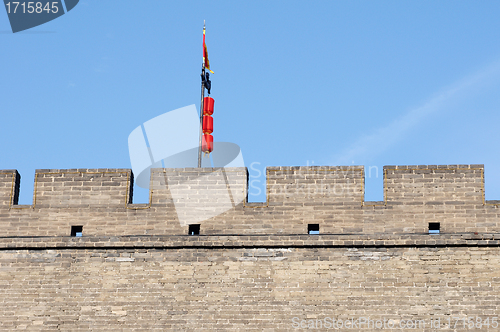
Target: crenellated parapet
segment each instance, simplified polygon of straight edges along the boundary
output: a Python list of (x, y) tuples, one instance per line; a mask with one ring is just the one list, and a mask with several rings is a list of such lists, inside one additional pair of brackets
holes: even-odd
[[(70, 169), (66, 170), (36, 170), (34, 182), (33, 201), (31, 208), (88, 208), (125, 206), (131, 202), (131, 190), (133, 183), (131, 170), (125, 169)], [(0, 171), (0, 207), (16, 207), (20, 183), (20, 177), (17, 171)]]
[(223, 234), (307, 234), (309, 225), (318, 225), (321, 234), (423, 234), (428, 231), (429, 223), (439, 223), (441, 233), (500, 232), (500, 212), (498, 202), (484, 200), (484, 165), (429, 165), (423, 166), (384, 166), (384, 200), (380, 202), (368, 202), (364, 200), (365, 169), (361, 166), (268, 167), (266, 174), (267, 201), (260, 203), (247, 202), (248, 173), (246, 168), (197, 168), (151, 169), (150, 198), (148, 204), (133, 204), (133, 173), (127, 169), (94, 169), (36, 170), (32, 205), (17, 205), (20, 177), (16, 170), (0, 170), (0, 231), (7, 236), (69, 236), (71, 226), (82, 225), (85, 235), (179, 235), (188, 233), (190, 225), (200, 224), (200, 234), (212, 235)]

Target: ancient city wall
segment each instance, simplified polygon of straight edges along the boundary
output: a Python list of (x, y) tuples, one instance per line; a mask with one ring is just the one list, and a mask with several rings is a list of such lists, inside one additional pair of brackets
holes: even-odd
[[(364, 169), (360, 167), (273, 167), (267, 169), (267, 201), (262, 203), (246, 202), (247, 172), (244, 168), (220, 169), (153, 169), (151, 177), (150, 201), (146, 204), (132, 204), (133, 175), (129, 169), (106, 169), (42, 170), (36, 171), (33, 205), (17, 205), (20, 177), (15, 170), (0, 171), (0, 331), (275, 331), (340, 330), (496, 331), (500, 329), (500, 262), (499, 201), (484, 201), (484, 167), (480, 165), (449, 165), (445, 166), (384, 166), (384, 201), (364, 202)], [(191, 224), (200, 224), (200, 235), (187, 235)], [(83, 226), (82, 237), (71, 236), (72, 226)], [(439, 223), (439, 234), (429, 234), (429, 223)], [(308, 234), (308, 225), (318, 225), (320, 234)]]
[(442, 233), (499, 232), (499, 201), (484, 201), (484, 167), (480, 165), (446, 165), (442, 166), (384, 166), (384, 202), (364, 202), (364, 168), (359, 166), (343, 167), (268, 167), (267, 172), (267, 201), (263, 203), (250, 203), (246, 202), (248, 182), (247, 171), (243, 168), (209, 169), (154, 169), (151, 173), (150, 204), (132, 204), (133, 175), (129, 169), (112, 169), (37, 170), (35, 176), (33, 205), (16, 205), (19, 188), (19, 176), (16, 171), (0, 171), (0, 231), (6, 236), (68, 236), (72, 225), (83, 225), (85, 235), (187, 235), (189, 224), (201, 224), (200, 234), (307, 234), (308, 224), (319, 224), (321, 234), (370, 234), (379, 233), (402, 234), (426, 234), (430, 223), (439, 222)]
[[(350, 320), (357, 324), (350, 330), (444, 331), (497, 331), (500, 312), (499, 240), (444, 236), (436, 243), (418, 236), (408, 237), (382, 237), (316, 236), (315, 240), (303, 235), (294, 237), (226, 237), (208, 236), (192, 241), (187, 236), (63, 238), (0, 240), (0, 330), (65, 331), (264, 331), (348, 330), (339, 324), (335, 330), (330, 323)], [(383, 329), (376, 321), (390, 323)]]

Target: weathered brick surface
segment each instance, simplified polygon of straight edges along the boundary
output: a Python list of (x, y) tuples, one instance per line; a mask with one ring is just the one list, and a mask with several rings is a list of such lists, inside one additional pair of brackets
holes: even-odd
[(364, 179), (363, 170), (363, 166), (354, 166), (350, 167), (271, 167), (267, 169), (268, 200), (273, 203), (292, 202), (304, 203), (309, 202), (330, 202), (339, 205), (350, 205), (359, 206), (363, 200), (363, 195), (362, 186)]
[[(372, 325), (339, 327), (335, 330), (382, 330), (374, 322), (391, 322), (397, 330), (440, 331), (497, 330), (500, 319), (500, 260), (499, 201), (484, 201), (484, 171), (482, 165), (448, 165), (444, 166), (388, 166), (384, 168), (384, 202), (364, 202), (364, 169), (360, 167), (272, 167), (267, 169), (267, 201), (263, 203), (246, 203), (247, 173), (245, 168), (223, 169), (156, 169), (152, 171), (149, 204), (130, 204), (133, 179), (130, 170), (114, 169), (39, 170), (35, 173), (34, 205), (16, 205), (20, 174), (12, 170), (0, 171), (0, 331), (272, 331), (327, 330), (333, 319), (371, 320)], [(187, 236), (188, 224), (201, 223), (201, 236)], [(440, 222), (440, 235), (427, 235), (428, 222)], [(70, 237), (70, 228), (75, 225), (83, 225), (83, 237)], [(320, 224), (320, 235), (307, 235), (307, 224)], [(399, 326), (415, 321), (418, 326)], [(488, 319), (489, 326), (477, 324)]]
[(398, 202), (404, 204), (420, 204), (437, 205), (450, 204), (455, 205), (460, 203), (477, 204), (483, 204), (483, 181), (484, 167), (481, 165), (457, 165), (427, 166), (396, 166), (392, 167), (388, 166), (384, 168), (386, 188), (387, 201), (392, 202)]
[[(500, 315), (499, 247), (439, 247), (365, 248), (361, 247), (339, 248), (283, 248), (224, 248), (125, 249), (1, 250), (0, 256), (0, 330), (7, 331), (22, 329), (33, 331), (231, 331), (293, 331), (294, 321), (315, 321), (330, 317), (341, 319), (367, 317), (372, 320), (393, 320), (397, 325), (402, 320), (423, 320), (426, 326), (418, 331), (437, 331), (429, 323), (439, 318), (444, 325), (449, 317), (492, 319)], [(375, 331), (380, 329), (366, 327), (353, 330)], [(458, 326), (455, 331), (472, 330)], [(476, 330), (499, 330), (485, 327)]]

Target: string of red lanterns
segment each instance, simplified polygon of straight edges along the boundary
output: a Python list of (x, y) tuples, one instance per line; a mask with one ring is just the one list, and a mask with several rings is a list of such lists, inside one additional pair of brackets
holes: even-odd
[(203, 134), (202, 151), (205, 153), (211, 153), (213, 150), (213, 136), (211, 135), (213, 132), (213, 119), (212, 115), (214, 111), (214, 99), (210, 97), (204, 97), (203, 118), (202, 132), (203, 130), (204, 136)]

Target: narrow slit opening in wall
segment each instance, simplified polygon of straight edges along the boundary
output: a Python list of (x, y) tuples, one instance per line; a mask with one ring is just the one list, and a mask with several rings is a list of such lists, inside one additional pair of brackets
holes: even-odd
[(440, 232), (440, 223), (436, 222), (432, 222), (430, 223), (429, 224), (429, 231), (428, 229), (429, 234), (439, 234)]
[[(32, 205), (34, 200), (34, 188), (35, 170), (29, 170), (19, 169), (20, 179), (19, 185), (18, 200), (15, 205)], [(21, 176), (21, 172), (23, 174), (32, 174), (31, 178), (28, 176)], [(32, 179), (32, 181), (29, 180)]]
[(262, 166), (260, 162), (252, 162), (248, 170), (247, 195), (247, 201), (250, 203), (265, 203), (267, 200), (267, 184), (266, 167)]
[[(486, 201), (491, 200), (499, 200), (497, 190), (497, 184), (493, 181), (486, 181), (484, 180), (486, 176), (486, 168), (483, 172), (483, 178), (484, 194), (484, 198)], [(493, 178), (489, 178), (487, 179), (491, 179)], [(492, 173), (488, 174), (491, 175), (491, 174)]]
[(148, 188), (143, 188), (137, 185), (134, 181), (132, 194), (133, 193), (132, 199), (132, 203), (135, 204), (149, 204), (150, 198), (150, 189)]
[(308, 234), (313, 235), (319, 234), (319, 224), (308, 224)]
[(83, 233), (83, 226), (71, 226), (71, 236), (76, 237), (82, 237)]
[[(133, 192), (132, 201), (133, 204), (150, 204), (150, 179), (148, 176), (147, 187), (142, 187), (137, 184), (137, 179), (136, 177), (140, 174), (134, 174), (134, 180), (132, 188), (132, 194)], [(154, 160), (144, 125), (141, 125), (142, 132), (145, 144), (148, 149), (148, 151), (152, 168), (157, 168), (164, 167), (162, 159), (160, 163), (154, 163)], [(148, 169), (144, 171), (150, 173), (152, 169)], [(145, 185), (144, 183), (141, 185)]]
[(364, 185), (364, 200), (367, 202), (384, 202), (384, 184), (383, 167), (379, 167), (375, 165), (364, 165), (365, 172)]
[(199, 235), (200, 233), (200, 225), (198, 224), (191, 224), (193, 225), (189, 225), (188, 235)]

